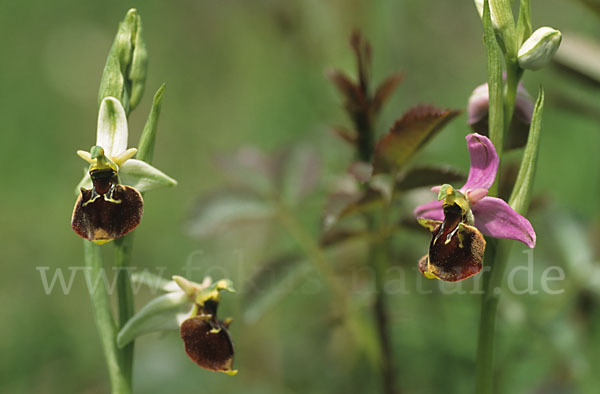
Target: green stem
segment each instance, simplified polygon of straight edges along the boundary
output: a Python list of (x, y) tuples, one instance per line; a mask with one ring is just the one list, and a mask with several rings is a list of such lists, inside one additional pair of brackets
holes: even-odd
[(506, 59), (506, 82), (504, 96), (504, 136), (507, 135), (513, 117), (518, 85), (522, 73), (515, 59)]
[(494, 363), (496, 323), (497, 311), (507, 259), (511, 245), (510, 241), (493, 239), (489, 239), (486, 246), (485, 259), (485, 264), (491, 267), (490, 271), (483, 274), (483, 288), (484, 294), (482, 295), (477, 354), (476, 393), (481, 394), (489, 394), (493, 393), (494, 381)]
[(128, 379), (124, 374), (124, 370), (121, 365), (122, 357), (116, 344), (117, 329), (111, 311), (107, 290), (104, 284), (96, 281), (102, 275), (103, 265), (100, 247), (84, 239), (84, 258), (85, 264), (88, 269), (88, 284), (97, 284), (96, 288), (90, 287), (90, 296), (95, 319), (108, 369), (113, 394), (130, 394), (131, 390)]
[[(133, 233), (132, 233), (115, 241), (115, 265), (119, 271), (117, 279), (118, 307), (118, 332), (134, 314), (134, 298), (131, 283), (131, 273), (129, 269), (130, 265), (133, 240)], [(134, 348), (134, 340), (133, 340), (121, 350), (123, 374), (131, 391), (132, 383), (133, 362)]]
[(398, 392), (396, 388), (396, 372), (394, 366), (394, 360), (391, 337), (389, 329), (389, 323), (387, 311), (387, 295), (384, 288), (386, 271), (388, 267), (388, 239), (386, 238), (381, 242), (373, 243), (370, 247), (370, 263), (375, 271), (375, 284), (376, 294), (373, 312), (376, 324), (382, 362), (382, 380), (383, 392), (387, 394), (395, 394)]
[[(375, 271), (375, 298), (373, 308), (373, 315), (377, 331), (377, 340), (380, 348), (382, 389), (385, 394), (394, 394), (398, 393), (396, 379), (396, 371), (394, 365), (394, 359), (392, 343), (387, 310), (387, 295), (384, 288), (385, 282), (385, 278), (389, 264), (389, 250), (390, 244), (389, 233), (389, 211), (390, 205), (387, 203), (381, 211), (368, 214), (365, 217), (370, 234), (376, 235), (373, 241), (369, 243), (368, 265)], [(395, 191), (392, 189), (392, 200)]]

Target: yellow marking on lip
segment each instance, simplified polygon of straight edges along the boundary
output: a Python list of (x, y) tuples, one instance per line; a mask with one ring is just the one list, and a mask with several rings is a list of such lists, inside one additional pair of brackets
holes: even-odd
[(95, 244), (101, 245), (106, 243), (112, 241), (112, 237), (111, 239), (109, 235), (104, 229), (98, 229), (94, 230), (93, 238), (92, 242), (97, 243)]

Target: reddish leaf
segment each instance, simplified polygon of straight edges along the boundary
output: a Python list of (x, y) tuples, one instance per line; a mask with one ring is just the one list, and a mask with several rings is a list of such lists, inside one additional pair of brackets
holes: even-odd
[(341, 72), (333, 69), (326, 74), (336, 87), (340, 93), (345, 99), (345, 104), (348, 110), (359, 108), (363, 105), (366, 100), (364, 95), (359, 86), (356, 85), (348, 76)]
[(374, 112), (377, 113), (385, 103), (390, 96), (396, 89), (405, 76), (401, 73), (397, 73), (390, 76), (382, 82), (377, 88), (373, 97), (372, 102), (372, 107)]
[(332, 129), (331, 128), (331, 132), (340, 138), (352, 145), (355, 145), (357, 141), (357, 136), (345, 128), (341, 127), (336, 127)]
[(352, 34), (350, 38), (350, 44), (354, 51), (356, 56), (360, 90), (361, 90), (366, 97), (369, 89), (369, 79), (371, 59), (372, 50), (370, 45), (362, 36), (360, 32), (356, 30)]
[(464, 174), (450, 167), (419, 167), (411, 169), (397, 178), (395, 185), (395, 190), (400, 191), (404, 191), (422, 187), (441, 185), (445, 183), (452, 184), (459, 184), (466, 179)]
[(374, 165), (374, 173), (391, 172), (395, 172), (401, 168), (426, 142), (438, 132), (451, 120), (461, 112), (456, 110), (439, 109), (435, 107), (427, 105), (419, 105), (411, 109), (398, 120), (396, 122), (387, 135), (382, 138), (378, 143), (375, 150)]

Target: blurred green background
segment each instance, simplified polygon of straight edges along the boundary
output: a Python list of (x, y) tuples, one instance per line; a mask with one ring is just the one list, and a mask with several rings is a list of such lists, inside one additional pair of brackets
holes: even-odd
[[(331, 66), (353, 72), (354, 61), (347, 42), (352, 29), (359, 28), (374, 48), (373, 75), (377, 81), (396, 70), (405, 72), (405, 81), (383, 111), (379, 131), (383, 133), (404, 110), (415, 103), (434, 103), (443, 107), (464, 108), (473, 88), (486, 80), (486, 64), (479, 18), (471, 0), (348, 0), (104, 1), (0, 2), (1, 61), (0, 66), (0, 146), (2, 226), (0, 233), (2, 322), (0, 329), (0, 393), (108, 393), (108, 379), (83, 277), (77, 276), (67, 296), (57, 287), (46, 296), (37, 267), (66, 268), (82, 265), (82, 243), (68, 224), (84, 163), (74, 153), (94, 144), (97, 112), (97, 90), (104, 63), (119, 22), (131, 6), (140, 10), (150, 61), (145, 97), (130, 119), (130, 146), (137, 142), (154, 92), (164, 81), (166, 86), (154, 164), (180, 182), (177, 187), (147, 194), (143, 222), (136, 232), (133, 265), (141, 268), (166, 267), (165, 275), (179, 274), (189, 257), (200, 270), (192, 275), (197, 280), (217, 266), (223, 268), (241, 291), (223, 298), (220, 315), (233, 317), (237, 377), (203, 371), (187, 359), (177, 333), (144, 336), (136, 344), (135, 391), (139, 393), (190, 393), (194, 392), (295, 393), (378, 392), (379, 375), (346, 335), (333, 327), (327, 313), (332, 307), (324, 284), (316, 291), (294, 292), (253, 321), (244, 318), (244, 281), (274, 246), (268, 243), (254, 249), (243, 233), (229, 234), (220, 241), (195, 240), (185, 235), (184, 226), (198, 196), (224, 183), (211, 161), (214, 155), (252, 144), (267, 152), (297, 142), (313, 145), (322, 155), (321, 197), (303, 207), (308, 229), (318, 235), (318, 220), (328, 182), (345, 167), (351, 151), (327, 133), (330, 126), (346, 122), (340, 99), (324, 74)], [(539, 295), (507, 295), (501, 303), (497, 357), (499, 393), (594, 393), (600, 385), (600, 312), (597, 289), (585, 282), (598, 273), (600, 136), (598, 117), (583, 116), (558, 104), (561, 96), (577, 97), (599, 111), (599, 90), (551, 68), (525, 75), (525, 84), (532, 93), (542, 83), (547, 94), (539, 169), (535, 189), (543, 202), (530, 218), (538, 234), (533, 280)], [(424, 282), (433, 294), (421, 295), (414, 292), (416, 275), (407, 275), (408, 294), (391, 295), (390, 316), (398, 380), (407, 393), (472, 393), (479, 296), (441, 293), (436, 281)], [(599, 36), (600, 19), (574, 0), (533, 0), (533, 28), (547, 24), (563, 31)], [(447, 163), (466, 171), (469, 165), (463, 137), (468, 131), (464, 114), (433, 140), (414, 161), (421, 163)], [(429, 236), (425, 232), (412, 234), (397, 248), (404, 249), (406, 273), (425, 251)], [(566, 280), (551, 285), (566, 290), (557, 296), (540, 291), (541, 272), (554, 264), (566, 270)], [(527, 257), (515, 246), (511, 264), (524, 265)], [(142, 291), (135, 304), (140, 307), (153, 296)], [(570, 233), (573, 242), (562, 242)]]

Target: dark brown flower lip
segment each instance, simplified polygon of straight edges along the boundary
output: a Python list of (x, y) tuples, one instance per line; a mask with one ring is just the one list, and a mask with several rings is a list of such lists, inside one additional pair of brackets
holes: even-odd
[(198, 365), (203, 368), (213, 371), (226, 373), (234, 376), (238, 371), (233, 369), (234, 353), (233, 343), (227, 330), (228, 322), (219, 321), (212, 315), (198, 315), (187, 319), (181, 324), (180, 331), (181, 337), (184, 342), (186, 354)]
[[(82, 237), (95, 243), (102, 244), (121, 237), (133, 230), (139, 225), (143, 212), (143, 199), (140, 193), (133, 187), (117, 184), (113, 184), (109, 177), (103, 176), (93, 179), (95, 186), (91, 189), (82, 189), (74, 208), (71, 222), (73, 230)], [(100, 194), (98, 190), (105, 192)]]
[(459, 207), (450, 206), (444, 208), (445, 218), (443, 222), (432, 220), (429, 223), (432, 238), (429, 249), (429, 253), (419, 261), (419, 270), (427, 277), (453, 282), (463, 280), (480, 272), (482, 267), (483, 254), (485, 249), (485, 240), (477, 228), (464, 223), (464, 219)]

